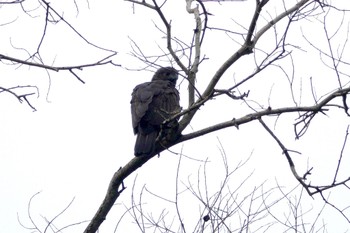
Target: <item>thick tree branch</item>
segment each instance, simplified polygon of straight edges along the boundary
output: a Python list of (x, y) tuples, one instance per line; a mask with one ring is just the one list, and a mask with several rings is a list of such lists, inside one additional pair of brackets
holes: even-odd
[[(108, 213), (121, 193), (125, 188), (123, 182), (125, 178), (126, 178), (133, 172), (144, 164), (155, 155), (147, 157), (135, 157), (127, 164), (123, 167), (118, 170), (113, 176), (111, 180), (105, 197), (102, 203), (97, 211), (95, 215), (83, 233), (95, 233), (99, 227), (105, 219)], [(120, 188), (121, 184), (123, 186)]]
[(311, 106), (299, 107), (298, 106), (294, 107), (289, 107), (273, 109), (270, 108), (247, 115), (237, 119), (234, 119), (211, 126), (197, 131), (192, 133), (188, 134), (182, 136), (177, 143), (189, 140), (218, 130), (233, 126), (238, 127), (238, 126), (258, 119), (264, 116), (269, 116), (278, 115), (286, 113), (297, 112), (311, 112), (316, 113), (324, 111), (328, 111), (325, 108), (329, 102), (337, 97), (341, 97), (350, 93), (350, 87), (337, 90), (330, 94), (325, 98), (317, 104)]

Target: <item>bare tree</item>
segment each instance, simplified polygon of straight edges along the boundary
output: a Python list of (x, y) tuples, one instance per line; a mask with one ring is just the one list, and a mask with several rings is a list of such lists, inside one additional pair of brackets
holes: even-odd
[[(350, 223), (350, 217), (347, 212), (348, 206), (340, 207), (329, 201), (326, 194), (331, 189), (342, 188), (349, 192), (349, 174), (344, 169), (343, 163), (348, 139), (348, 127), (344, 128), (345, 134), (340, 150), (333, 155), (336, 162), (330, 183), (314, 184), (312, 177), (313, 166), (304, 170), (297, 167), (293, 155), (302, 153), (289, 148), (277, 126), (281, 120), (284, 125), (292, 126), (293, 131), (289, 136), (302, 141), (317, 117), (342, 112), (342, 116), (349, 117), (347, 97), (350, 91), (348, 71), (349, 67), (348, 46), (349, 10), (341, 1), (331, 2), (315, 0), (281, 1), (277, 3), (267, 0), (255, 0), (247, 22), (232, 15), (230, 26), (213, 20), (218, 16), (207, 9), (207, 1), (200, 1), (187, 0), (182, 11), (193, 17), (193, 21), (182, 27), (182, 32), (174, 32), (173, 26), (179, 19), (173, 13), (171, 21), (168, 16), (173, 1), (141, 0), (126, 0), (137, 14), (138, 8), (147, 9), (149, 13), (158, 18), (155, 22), (155, 30), (165, 39), (159, 46), (159, 54), (145, 54), (142, 44), (131, 38), (132, 55), (143, 64), (143, 69), (152, 69), (169, 62), (180, 69), (184, 81), (187, 85), (187, 106), (173, 118), (181, 117), (177, 140), (171, 141), (160, 140), (152, 156), (135, 158), (115, 172), (108, 188), (107, 195), (84, 232), (96, 232), (119, 197), (125, 189), (123, 180), (156, 155), (173, 146), (226, 128), (236, 128), (257, 122), (275, 142), (279, 147), (289, 166), (291, 174), (310, 196), (320, 196), (326, 205), (331, 206)], [(57, 71), (67, 72), (82, 82), (84, 81), (75, 71), (90, 67), (109, 64), (116, 65), (111, 59), (117, 54), (114, 50), (104, 48), (91, 42), (80, 33), (56, 10), (47, 1), (37, 0), (39, 10), (46, 12), (41, 36), (32, 50), (25, 49), (21, 58), (0, 54), (0, 59), (3, 63), (42, 68), (48, 72)], [(203, 203), (204, 208), (193, 231), (200, 232), (205, 231), (200, 227), (206, 227), (212, 231), (231, 228), (225, 225), (225, 220), (234, 213), (246, 215), (237, 232), (247, 231), (254, 222), (251, 217), (259, 219), (260, 214), (270, 214), (278, 222), (293, 230), (301, 226), (277, 217), (270, 208), (276, 204), (267, 202), (265, 197), (273, 190), (261, 191), (258, 195), (263, 204), (260, 208), (243, 211), (240, 203), (235, 202), (232, 206), (232, 211), (223, 215), (219, 201), (224, 194), (225, 180), (220, 192), (211, 196), (201, 196), (190, 183), (187, 187), (188, 191)], [(48, 33), (48, 25), (62, 23), (87, 45), (107, 54), (94, 62), (69, 66), (63, 65), (53, 66), (47, 64), (42, 54), (43, 43)], [(200, 129), (188, 131), (189, 125), (195, 123), (200, 110), (212, 113), (206, 106), (218, 99), (225, 99), (226, 103), (241, 107), (232, 115), (226, 115), (224, 120), (209, 122)], [(140, 207), (142, 203), (133, 199), (132, 207), (129, 211), (143, 232), (146, 220), (156, 228), (171, 231), (159, 222), (165, 217), (163, 212), (158, 220), (150, 218)], [(212, 62), (211, 54), (207, 54), (207, 46), (216, 46), (222, 60), (210, 74), (205, 68), (205, 64)], [(318, 75), (328, 76), (322, 79), (312, 76), (300, 76), (299, 69), (311, 68), (315, 62), (321, 63), (323, 70)], [(24, 94), (13, 92), (22, 86), (16, 87), (1, 87), (0, 90), (14, 95), (18, 100), (26, 102), (33, 108), (27, 98), (34, 93), (30, 90)], [(297, 202), (292, 202), (288, 192), (277, 186), (283, 196), (278, 201), (287, 199), (294, 215), (294, 219), (299, 219)], [(30, 18), (34, 18), (33, 12), (26, 7), (26, 1), (15, 1), (0, 3), (3, 8), (9, 5), (19, 5)], [(281, 81), (277, 89), (268, 79), (272, 74)], [(210, 41), (212, 35), (222, 35), (225, 46), (221, 47), (221, 41)], [(244, 198), (253, 202), (259, 186)], [(252, 2), (230, 3), (232, 8), (244, 7)], [(244, 72), (234, 72), (233, 69), (248, 64)], [(181, 36), (187, 28), (192, 35), (190, 39)], [(299, 58), (308, 53), (316, 54), (303, 61)], [(317, 35), (310, 35), (309, 29), (317, 26)], [(211, 2), (219, 9), (227, 6), (222, 3)], [(179, 212), (180, 229), (174, 231), (186, 231), (181, 226), (181, 216)], [(230, 192), (225, 204), (233, 200)], [(279, 99), (277, 95), (286, 95), (285, 99)], [(227, 75), (233, 77), (230, 81), (226, 80)], [(229, 171), (225, 179), (229, 179), (231, 174)], [(323, 88), (318, 84), (326, 82)], [(210, 221), (210, 227), (203, 223)], [(266, 223), (265, 228), (270, 227), (270, 223)], [(263, 90), (262, 96), (256, 94)], [(331, 124), (337, 124), (336, 118)], [(317, 143), (308, 146), (317, 147)], [(5, 24), (14, 23), (10, 21)]]
[[(161, 24), (157, 24), (156, 28), (161, 31), (166, 39), (165, 48), (158, 56), (148, 56), (142, 52), (142, 46), (134, 42), (134, 56), (145, 63), (145, 67), (154, 66), (162, 58), (166, 58), (176, 64), (181, 69), (188, 84), (188, 106), (180, 114), (174, 117), (183, 116), (180, 122), (179, 139), (160, 144), (154, 155), (176, 144), (190, 140), (203, 135), (229, 127), (236, 127), (253, 122), (258, 121), (271, 137), (276, 141), (288, 162), (292, 174), (310, 196), (320, 194), (326, 203), (331, 205), (323, 195), (326, 190), (340, 186), (348, 187), (349, 177), (340, 179), (338, 175), (343, 155), (342, 151), (338, 157), (338, 165), (334, 171), (334, 180), (328, 184), (312, 185), (310, 178), (312, 167), (299, 174), (290, 153), (301, 153), (288, 148), (265, 121), (269, 118), (277, 120), (288, 113), (298, 117), (291, 123), (294, 127), (294, 137), (300, 140), (307, 131), (316, 116), (340, 109), (348, 116), (347, 96), (350, 90), (347, 80), (349, 76), (345, 71), (348, 67), (349, 63), (346, 56), (348, 34), (347, 29), (348, 10), (336, 5), (321, 1), (302, 0), (293, 2), (282, 1), (277, 13), (271, 14), (269, 7), (270, 1), (255, 1), (255, 8), (247, 28), (237, 19), (232, 20), (241, 27), (241, 31), (235, 31), (222, 25), (210, 25), (212, 14), (206, 10), (206, 5), (201, 1), (186, 1), (186, 11), (194, 17), (194, 27), (192, 40), (188, 42), (183, 41), (178, 36), (173, 34), (172, 23), (166, 16), (163, 10), (169, 2), (128, 0), (135, 8), (144, 7), (159, 16)], [(310, 92), (296, 83), (294, 59), (293, 53), (297, 51), (306, 51), (301, 42), (295, 41), (289, 35), (294, 24), (301, 25), (309, 21), (315, 21), (323, 27), (323, 32), (329, 46), (325, 49), (307, 37), (310, 35), (303, 34), (304, 41), (311, 45), (310, 49), (318, 51), (321, 60), (338, 82), (337, 86), (330, 87), (326, 92), (319, 97), (313, 79), (310, 79)], [(234, 102), (238, 101), (244, 103), (250, 112), (226, 121), (209, 125), (199, 130), (184, 134), (184, 130), (192, 122), (199, 109), (209, 102), (216, 98), (221, 98), (226, 95)], [(247, 84), (252, 85), (254, 81), (264, 77), (264, 72), (272, 67), (276, 69), (286, 78), (289, 86), (280, 92), (290, 92), (292, 106), (288, 104), (277, 107), (260, 103), (261, 101), (248, 98), (252, 91), (247, 90)], [(204, 47), (208, 31), (225, 32), (238, 47), (230, 56), (219, 65), (210, 79), (198, 76), (199, 70), (207, 62)], [(123, 180), (153, 156), (142, 158), (135, 158), (115, 173), (112, 179), (105, 199), (85, 232), (95, 232), (116, 200), (122, 193), (124, 189)], [(231, 67), (250, 56), (256, 67), (250, 67), (251, 72), (242, 77), (236, 78), (234, 83), (219, 89), (218, 84)], [(330, 29), (327, 20), (332, 11), (343, 15), (343, 20), (334, 28)], [(341, 30), (345, 31), (345, 38), (340, 44), (332, 41)], [(299, 96), (312, 95), (313, 103), (305, 105)], [(270, 35), (274, 42), (268, 46), (264, 45), (265, 37)], [(350, 222), (348, 217), (341, 208), (337, 210)], [(198, 83), (205, 87), (203, 91), (197, 88)], [(344, 139), (344, 148), (347, 141), (347, 135)]]

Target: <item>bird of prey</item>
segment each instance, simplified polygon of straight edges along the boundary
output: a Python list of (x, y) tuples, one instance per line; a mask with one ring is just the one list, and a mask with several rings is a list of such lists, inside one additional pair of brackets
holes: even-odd
[(156, 142), (163, 138), (167, 138), (171, 132), (172, 135), (177, 131), (178, 125), (177, 118), (164, 125), (164, 121), (172, 117), (181, 111), (179, 102), (180, 98), (179, 93), (175, 86), (178, 77), (178, 73), (173, 67), (163, 67), (158, 69), (150, 82), (143, 83), (138, 85), (133, 89), (131, 103), (131, 110), (133, 131), (137, 136), (134, 149), (135, 156), (146, 156), (154, 153)]

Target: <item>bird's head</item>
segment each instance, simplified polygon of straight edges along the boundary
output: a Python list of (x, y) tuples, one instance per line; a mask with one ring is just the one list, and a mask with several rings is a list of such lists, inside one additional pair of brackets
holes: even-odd
[(167, 80), (175, 84), (178, 78), (178, 74), (177, 70), (172, 67), (163, 67), (159, 69), (158, 69), (154, 75), (152, 79), (152, 81), (159, 80)]

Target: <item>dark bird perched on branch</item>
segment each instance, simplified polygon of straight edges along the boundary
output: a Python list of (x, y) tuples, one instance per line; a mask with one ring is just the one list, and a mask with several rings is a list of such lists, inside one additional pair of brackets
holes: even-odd
[(181, 111), (179, 103), (180, 98), (179, 93), (175, 87), (178, 76), (178, 72), (172, 67), (165, 67), (157, 70), (151, 81), (137, 85), (132, 92), (131, 107), (132, 123), (134, 134), (138, 134), (137, 135), (134, 151), (135, 156), (140, 156), (149, 155), (154, 152), (156, 143), (173, 136), (177, 131), (178, 125), (177, 118), (165, 124), (163, 122)]

